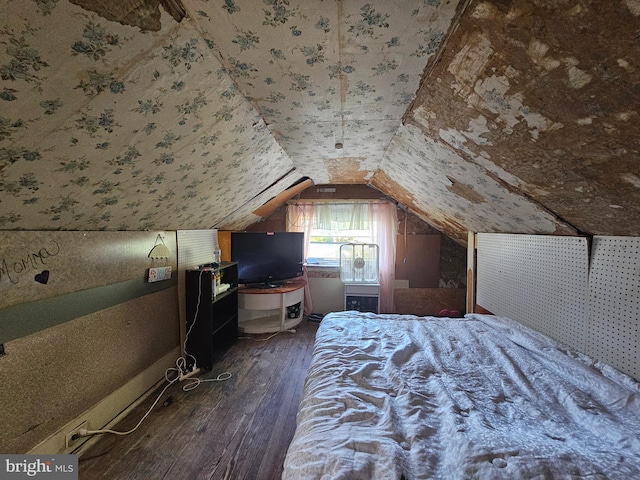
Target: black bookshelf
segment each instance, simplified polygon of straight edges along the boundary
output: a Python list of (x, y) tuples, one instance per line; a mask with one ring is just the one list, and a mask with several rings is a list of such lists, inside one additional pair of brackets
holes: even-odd
[[(238, 268), (236, 262), (222, 262), (218, 268), (205, 268), (185, 271), (186, 291), (186, 361), (189, 368), (193, 365), (195, 357), (196, 366), (208, 370), (212, 369), (213, 365), (228, 348), (238, 340)], [(216, 287), (216, 278), (219, 278), (220, 289)]]

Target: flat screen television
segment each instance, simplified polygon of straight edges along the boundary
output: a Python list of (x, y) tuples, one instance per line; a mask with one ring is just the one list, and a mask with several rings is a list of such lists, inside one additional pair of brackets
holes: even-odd
[(256, 287), (266, 288), (281, 285), (285, 281), (303, 275), (304, 251), (304, 232), (260, 232), (244, 231), (231, 233), (231, 260), (238, 262), (238, 283)]

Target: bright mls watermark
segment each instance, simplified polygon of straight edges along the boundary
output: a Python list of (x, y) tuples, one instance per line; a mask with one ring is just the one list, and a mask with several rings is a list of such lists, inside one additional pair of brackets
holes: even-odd
[(0, 454), (0, 480), (27, 479), (72, 480), (78, 480), (78, 459), (77, 455), (66, 454), (52, 455), (34, 455), (30, 454), (24, 455), (13, 454), (9, 455), (4, 455)]

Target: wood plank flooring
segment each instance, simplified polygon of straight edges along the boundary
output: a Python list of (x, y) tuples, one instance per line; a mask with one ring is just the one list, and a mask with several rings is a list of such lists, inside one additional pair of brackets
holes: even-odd
[[(187, 392), (183, 391), (184, 382), (171, 386), (153, 410), (136, 431), (126, 436), (105, 435), (79, 458), (79, 480), (120, 479), (157, 480), (239, 479), (280, 480), (286, 451), (295, 430), (295, 418), (319, 323), (304, 320), (295, 334), (283, 332), (266, 341), (241, 339), (216, 363), (211, 371), (200, 375), (200, 379), (212, 379), (226, 370), (233, 376), (227, 381), (202, 383), (196, 388)], [(164, 385), (116, 426), (113, 430), (124, 431), (133, 429), (152, 404)], [(168, 406), (162, 405), (169, 396), (172, 401)], [(258, 339), (270, 335), (249, 336)]]

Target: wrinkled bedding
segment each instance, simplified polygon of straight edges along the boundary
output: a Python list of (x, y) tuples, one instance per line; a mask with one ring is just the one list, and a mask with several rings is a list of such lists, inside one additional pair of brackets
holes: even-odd
[(319, 327), (313, 355), (297, 417), (297, 428), (285, 459), (283, 479), (512, 479), (553, 478), (626, 479), (640, 478), (640, 388), (630, 377), (503, 317), (471, 314), (459, 319), (339, 312), (326, 315)]

